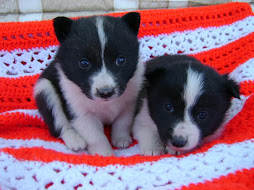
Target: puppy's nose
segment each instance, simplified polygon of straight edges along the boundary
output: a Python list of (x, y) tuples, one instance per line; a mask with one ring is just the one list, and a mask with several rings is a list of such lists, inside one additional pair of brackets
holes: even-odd
[(106, 88), (97, 89), (97, 95), (102, 98), (108, 98), (115, 94), (115, 90), (113, 88), (105, 87)]
[(187, 144), (187, 140), (185, 139), (181, 136), (173, 136), (172, 140), (171, 141), (172, 145), (176, 147), (180, 147), (178, 148), (183, 147)]

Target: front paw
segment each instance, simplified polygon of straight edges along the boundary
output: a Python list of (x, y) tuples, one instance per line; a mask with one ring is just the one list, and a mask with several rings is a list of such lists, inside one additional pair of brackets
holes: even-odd
[(108, 156), (113, 156), (113, 150), (111, 146), (110, 145), (106, 145), (102, 143), (100, 144), (98, 144), (88, 145), (88, 150), (89, 154), (93, 155)]
[(74, 132), (70, 132), (66, 133), (66, 134), (62, 136), (62, 138), (68, 148), (69, 149), (76, 152), (78, 151), (82, 151), (86, 149), (87, 145), (85, 141), (81, 136)]
[(112, 145), (118, 148), (125, 148), (129, 147), (129, 146), (132, 142), (132, 138), (129, 136), (125, 136), (121, 137), (112, 137)]

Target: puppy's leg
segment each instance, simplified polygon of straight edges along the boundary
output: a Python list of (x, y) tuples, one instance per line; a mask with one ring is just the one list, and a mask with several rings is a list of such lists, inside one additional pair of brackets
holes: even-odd
[(68, 126), (63, 126), (61, 135), (61, 139), (65, 142), (66, 146), (71, 150), (76, 151), (81, 151), (87, 148), (87, 145), (85, 141), (76, 131), (76, 130), (71, 127), (67, 125)]
[(149, 114), (149, 112), (146, 98), (143, 102), (142, 108), (135, 118), (134, 123), (133, 130), (134, 138), (138, 140), (141, 151), (141, 154), (146, 156), (151, 155), (159, 155), (164, 153), (164, 148), (163, 144), (160, 139), (158, 132), (157, 127), (151, 118)]
[(64, 113), (59, 97), (54, 88), (49, 80), (45, 79), (40, 79), (36, 84), (34, 93), (37, 104), (38, 109), (48, 127), (51, 134), (56, 137), (61, 137), (69, 149), (75, 151), (82, 150), (86, 148), (86, 142), (82, 139), (80, 135), (77, 134), (75, 130), (71, 127), (69, 122)]
[(131, 108), (128, 109), (128, 108), (124, 110), (125, 111), (121, 114), (120, 115), (113, 124), (112, 127), (111, 141), (114, 146), (120, 148), (126, 148), (132, 143), (132, 139), (130, 135), (131, 131), (131, 127), (133, 123), (134, 111), (134, 110), (131, 106)]
[(88, 145), (88, 150), (89, 154), (93, 155), (98, 154), (98, 155), (109, 156), (113, 155), (113, 151), (111, 146), (107, 138), (104, 133), (104, 127), (101, 121), (94, 116), (92, 115), (86, 114), (88, 115), (81, 115), (76, 118), (72, 121), (72, 125), (79, 134), (84, 138)]

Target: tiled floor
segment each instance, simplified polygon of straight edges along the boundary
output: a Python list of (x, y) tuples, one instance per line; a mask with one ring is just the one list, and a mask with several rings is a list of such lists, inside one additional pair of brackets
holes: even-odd
[[(58, 16), (76, 17), (83, 16), (99, 15), (108, 13), (110, 12), (100, 11), (85, 11), (83, 12), (74, 12), (56, 13), (58, 12), (50, 13), (42, 13), (24, 14), (0, 14), (0, 22), (16, 22), (21, 21), (21, 22), (25, 21), (42, 20), (47, 20), (52, 19)], [(251, 5), (252, 7), (253, 12), (254, 10), (254, 3), (252, 3)]]

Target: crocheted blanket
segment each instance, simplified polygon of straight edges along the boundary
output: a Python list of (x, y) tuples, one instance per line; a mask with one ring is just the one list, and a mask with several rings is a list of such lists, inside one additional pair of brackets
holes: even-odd
[[(232, 99), (232, 105), (229, 111), (224, 132), (220, 138), (188, 154), (179, 156), (164, 155), (160, 156), (141, 156), (138, 144), (134, 142), (128, 149), (114, 149), (115, 156), (109, 157), (92, 156), (85, 153), (74, 153), (67, 149), (62, 140), (52, 137), (37, 110), (33, 94), (33, 87), (40, 74), (47, 66), (53, 58), (59, 46), (53, 31), (52, 21), (45, 21), (18, 23), (0, 23), (0, 180), (0, 189), (69, 189), (115, 189), (119, 190), (158, 189), (233, 189), (254, 189), (254, 32), (254, 15), (248, 3), (228, 3), (228, 4), (170, 10), (149, 10), (141, 11), (141, 24), (139, 36), (141, 58), (144, 62), (151, 58), (166, 54), (190, 54), (205, 64), (210, 65), (222, 74), (227, 73), (241, 85), (241, 99)], [(105, 127), (106, 134), (110, 134), (110, 127)], [(118, 17), (124, 13), (111, 14)]]

